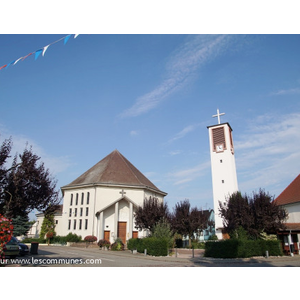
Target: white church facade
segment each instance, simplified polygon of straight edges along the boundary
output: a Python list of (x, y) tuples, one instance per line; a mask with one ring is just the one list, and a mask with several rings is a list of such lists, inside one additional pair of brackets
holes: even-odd
[(163, 203), (166, 193), (160, 190), (134, 166), (116, 149), (79, 177), (69, 184), (62, 187), (63, 201), (61, 216), (57, 215), (55, 218), (56, 222), (56, 235), (64, 236), (71, 232), (81, 236), (83, 238), (88, 235), (93, 235), (100, 239), (105, 239), (113, 243), (117, 237), (122, 239), (124, 245), (128, 239), (134, 237), (144, 237), (147, 233), (143, 231), (139, 231), (135, 226), (134, 217), (134, 213), (138, 206), (142, 206), (144, 199), (148, 199), (153, 196)]

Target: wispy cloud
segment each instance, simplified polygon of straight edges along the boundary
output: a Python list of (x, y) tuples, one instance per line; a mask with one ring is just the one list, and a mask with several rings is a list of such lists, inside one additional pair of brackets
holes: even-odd
[(216, 35), (196, 35), (189, 39), (178, 49), (172, 54), (165, 67), (165, 76), (161, 83), (151, 91), (138, 98), (133, 106), (121, 113), (120, 117), (134, 117), (148, 112), (156, 107), (166, 98), (175, 92), (183, 88), (193, 77), (196, 71), (203, 65), (217, 56), (226, 48), (225, 46), (228, 41), (228, 36), (222, 35), (214, 36)]
[(289, 181), (295, 176), (300, 173), (299, 165), (300, 157), (300, 135), (299, 131), (300, 125), (300, 113), (295, 113), (282, 116), (270, 115), (259, 116), (249, 124), (249, 128), (246, 134), (241, 138), (236, 140), (235, 144), (237, 168), (239, 176), (239, 188), (242, 190), (254, 190), (260, 187), (270, 189), (270, 193), (278, 193), (282, 191), (276, 190), (276, 186), (280, 186), (282, 182)]
[(200, 124), (195, 124), (187, 126), (179, 132), (172, 138), (167, 142), (170, 143), (171, 143), (179, 139), (180, 139), (184, 138), (187, 134), (195, 130)]
[(194, 180), (202, 176), (207, 175), (207, 171), (210, 167), (210, 160), (206, 162), (202, 163), (194, 167), (181, 170), (171, 173), (167, 174), (169, 179), (173, 184), (174, 185), (181, 185)]
[(44, 163), (46, 168), (49, 169), (50, 173), (54, 176), (65, 171), (69, 167), (71, 166), (70, 158), (66, 156), (54, 156), (49, 154), (40, 146), (34, 141), (26, 136), (10, 134), (3, 126), (0, 126), (2, 133), (0, 137), (0, 145), (6, 139), (8, 139), (11, 135), (13, 145), (11, 153), (11, 157), (7, 163), (10, 164), (12, 163), (12, 160), (16, 153), (21, 154), (27, 146), (27, 148), (32, 147), (32, 151), (42, 159), (40, 161)]
[(138, 131), (134, 130), (130, 131), (130, 136), (133, 136), (131, 137), (136, 136), (138, 135)]
[(294, 88), (290, 89), (282, 89), (275, 92), (272, 92), (271, 95), (278, 96), (283, 95), (287, 95), (300, 94), (300, 88)]

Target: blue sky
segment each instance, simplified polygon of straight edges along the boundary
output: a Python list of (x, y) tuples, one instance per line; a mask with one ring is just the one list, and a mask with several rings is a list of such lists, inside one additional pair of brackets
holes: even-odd
[[(73, 34), (64, 46), (64, 39), (50, 46), (46, 52), (35, 60), (33, 55), (0, 71), (0, 142), (12, 135), (15, 151), (23, 151), (27, 140), (58, 181), (58, 187), (68, 184), (116, 148), (156, 185), (169, 194), (165, 199), (171, 209), (178, 201), (189, 199), (192, 205), (204, 209), (213, 207), (209, 144), (207, 126), (216, 124), (217, 120), (212, 117), (218, 108), (226, 114), (220, 118), (222, 122), (229, 122), (233, 130), (233, 135), (239, 188), (243, 194), (263, 188), (276, 197), (300, 172), (300, 35), (171, 35), (124, 34), (120, 35), (82, 34), (75, 39)], [(67, 36), (62, 34), (41, 34), (29, 35), (1, 34), (0, 39), (0, 67)]]

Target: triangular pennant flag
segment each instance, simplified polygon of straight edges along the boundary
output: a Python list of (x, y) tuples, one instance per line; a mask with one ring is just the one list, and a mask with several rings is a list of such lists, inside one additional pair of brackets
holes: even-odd
[(35, 60), (37, 60), (37, 59), (41, 53), (42, 53), (43, 49), (40, 49), (36, 51), (35, 54)]
[(50, 44), (46, 46), (43, 48), (42, 56), (44, 56), (45, 53), (50, 45)]
[(5, 67), (7, 68), (12, 64), (14, 64), (15, 60), (11, 62)]
[(22, 61), (23, 61), (28, 57), (34, 53), (29, 53), (29, 54), (24, 57), (23, 57)]
[(15, 61), (14, 64), (14, 65), (18, 63), (23, 57), (21, 57)]
[(67, 35), (64, 39), (64, 46), (66, 44), (69, 39), (71, 35)]
[(74, 37), (74, 39), (78, 37), (79, 34), (75, 34)]
[(5, 66), (0, 67), (0, 70), (6, 67), (8, 65), (3, 65)]

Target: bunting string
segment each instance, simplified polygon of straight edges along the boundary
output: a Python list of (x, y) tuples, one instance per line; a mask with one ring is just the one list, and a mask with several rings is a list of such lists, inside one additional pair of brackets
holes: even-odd
[[(64, 44), (65, 46), (71, 36), (73, 35), (69, 34), (43, 47), (37, 50), (15, 60), (14, 60), (8, 64), (6, 64), (0, 67), (0, 70), (5, 69), (6, 69), (11, 65), (16, 65), (19, 61), (23, 61), (30, 56), (33, 55), (35, 56), (35, 61), (42, 53), (42, 56), (44, 56), (48, 48), (53, 45), (63, 40), (64, 40)], [(78, 38), (76, 37), (80, 34), (75, 34), (73, 39)]]

